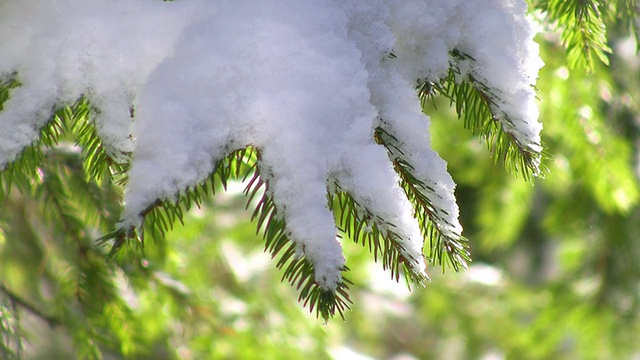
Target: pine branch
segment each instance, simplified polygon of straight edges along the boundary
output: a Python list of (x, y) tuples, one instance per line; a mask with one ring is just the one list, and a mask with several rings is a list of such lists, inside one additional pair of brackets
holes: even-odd
[(414, 212), (418, 220), (423, 236), (429, 239), (429, 249), (428, 258), (445, 270), (450, 267), (457, 271), (467, 268), (467, 262), (471, 261), (466, 238), (452, 229), (457, 228), (447, 220), (449, 214), (435, 206), (432, 200), (440, 196), (435, 190), (413, 175), (414, 169), (404, 158), (400, 145), (397, 139), (379, 126), (375, 132), (376, 141), (386, 147), (389, 152), (396, 171), (401, 179), (401, 184), (408, 198), (414, 207)]
[(2, 283), (0, 283), (0, 292), (4, 294), (14, 303), (23, 308), (33, 315), (45, 321), (52, 328), (57, 326), (61, 324), (61, 320), (53, 316), (47, 314), (33, 305), (28, 302), (18, 295), (14, 293), (9, 289)]
[[(593, 72), (595, 64), (594, 57), (598, 58), (604, 65), (609, 65), (608, 55), (612, 51), (607, 42), (607, 31), (604, 21), (603, 10), (606, 10), (607, 2), (600, 0), (542, 0), (534, 2), (535, 8), (542, 10), (552, 24), (556, 24), (561, 30), (561, 41), (567, 52), (569, 64), (572, 68), (584, 68)], [(633, 4), (626, 4), (622, 9), (633, 8)], [(616, 10), (616, 5), (610, 5)]]
[(255, 149), (251, 147), (233, 151), (217, 163), (214, 170), (209, 177), (195, 186), (177, 194), (171, 199), (158, 199), (139, 214), (143, 219), (143, 224), (140, 229), (130, 228), (118, 228), (98, 239), (98, 243), (105, 245), (111, 243), (111, 256), (115, 255), (125, 245), (135, 244), (136, 250), (142, 250), (146, 240), (151, 239), (157, 242), (161, 242), (168, 231), (172, 230), (176, 222), (183, 223), (184, 214), (192, 208), (201, 206), (205, 198), (214, 195), (219, 184), (226, 189), (229, 180), (236, 179), (241, 179), (249, 175), (251, 169), (250, 165), (256, 162), (256, 156)]
[[(47, 150), (45, 165), (41, 168), (44, 180), (35, 189), (36, 200), (43, 201), (47, 210), (43, 212), (44, 223), (51, 230), (50, 241), (65, 244), (63, 248), (70, 250), (74, 253), (61, 266), (65, 271), (60, 272), (45, 270), (54, 280), (54, 288), (58, 289), (57, 299), (61, 300), (56, 311), (65, 320), (63, 325), (69, 329), (79, 348), (92, 358), (101, 358), (100, 350), (95, 341), (96, 337), (86, 335), (93, 333), (99, 334), (101, 344), (110, 343), (120, 347), (121, 351), (131, 353), (136, 349), (134, 337), (139, 335), (133, 314), (119, 294), (113, 270), (104, 260), (104, 253), (94, 246), (92, 232), (101, 225), (111, 220), (103, 209), (108, 203), (97, 199), (85, 200), (93, 196), (92, 191), (97, 191), (95, 182), (86, 181), (83, 166), (83, 158), (79, 151), (68, 151), (64, 146)], [(109, 318), (115, 313), (121, 314), (118, 318)], [(73, 320), (69, 320), (69, 313), (73, 314)], [(123, 323), (127, 329), (123, 332)]]
[[(350, 281), (343, 276), (342, 280), (338, 283), (335, 291), (326, 290), (315, 281), (313, 264), (304, 257), (299, 257), (295, 243), (289, 238), (284, 219), (278, 215), (276, 206), (269, 194), (268, 183), (261, 178), (258, 167), (260, 162), (256, 162), (252, 171), (253, 175), (244, 191), (247, 196), (247, 208), (258, 194), (262, 194), (256, 205), (251, 220), (257, 220), (257, 232), (262, 231), (265, 242), (265, 250), (269, 252), (273, 258), (278, 257), (276, 265), (279, 269), (285, 268), (282, 280), (286, 280), (299, 291), (298, 301), (302, 302), (304, 306), (308, 305), (311, 312), (315, 311), (317, 317), (322, 317), (324, 322), (335, 316), (336, 312), (344, 319), (345, 310), (349, 309), (351, 302), (348, 292)], [(349, 271), (346, 267), (342, 271)]]
[[(30, 146), (26, 147), (12, 163), (5, 164), (4, 169), (0, 169), (0, 202), (4, 200), (15, 184), (21, 192), (27, 192), (31, 190), (34, 179), (39, 179), (38, 167), (43, 163), (43, 155), (40, 146), (40, 142), (36, 142)], [(0, 111), (2, 111), (4, 102), (8, 100), (11, 90), (21, 85), (17, 78), (17, 74), (11, 74), (0, 82)], [(44, 142), (53, 140), (56, 134), (54, 120), (53, 118), (41, 131), (40, 139), (45, 139)]]
[(334, 194), (329, 197), (330, 204), (335, 214), (338, 227), (345, 236), (366, 248), (372, 253), (376, 262), (381, 259), (384, 270), (389, 270), (393, 279), (399, 282), (401, 271), (405, 276), (409, 288), (411, 283), (422, 285), (429, 280), (423, 272), (417, 272), (411, 265), (416, 259), (407, 259), (402, 255), (406, 253), (401, 243), (399, 235), (392, 230), (394, 226), (386, 222), (355, 201), (353, 197), (341, 189), (338, 184), (334, 184)]
[[(64, 109), (64, 113), (67, 126), (75, 137), (77, 145), (81, 148), (84, 160), (83, 164), (87, 177), (100, 183), (105, 177), (114, 180), (114, 182), (122, 184), (126, 181), (125, 174), (129, 166), (129, 162), (118, 162), (108, 154), (98, 134), (95, 126), (90, 119), (91, 111), (96, 112), (91, 106), (88, 100), (83, 97), (77, 101), (73, 107), (68, 107)], [(131, 154), (123, 154), (125, 158), (129, 158)]]
[[(128, 165), (117, 162), (107, 154), (97, 133), (94, 124), (88, 119), (91, 110), (89, 102), (85, 98), (81, 98), (72, 105), (63, 107), (56, 111), (48, 122), (41, 128), (38, 140), (26, 147), (16, 159), (6, 165), (5, 169), (0, 171), (0, 200), (4, 199), (15, 184), (21, 192), (29, 192), (41, 177), (41, 169), (45, 163), (45, 149), (57, 147), (61, 141), (67, 138), (75, 138), (82, 151), (83, 159), (83, 166), (85, 170), (87, 182), (94, 181), (101, 184), (106, 178), (112, 183), (117, 181), (122, 182)], [(0, 89), (0, 99), (3, 93)]]
[(18, 74), (12, 74), (0, 80), (0, 111), (3, 110), (3, 105), (6, 100), (8, 100), (11, 89), (15, 88), (20, 86), (20, 82), (16, 78)]
[(175, 199), (158, 200), (140, 214), (144, 220), (142, 229), (129, 229), (119, 228), (104, 236), (97, 241), (102, 244), (111, 244), (111, 256), (115, 256), (124, 245), (134, 244), (140, 251), (150, 235), (155, 240), (163, 239), (166, 232), (172, 229), (176, 222), (182, 222), (186, 212), (194, 206), (201, 206), (205, 198), (214, 195), (217, 184), (226, 189), (229, 180), (249, 180), (244, 192), (247, 198), (247, 208), (254, 200), (258, 199), (251, 219), (256, 221), (257, 232), (262, 231), (266, 249), (274, 258), (279, 257), (275, 265), (284, 270), (283, 278), (299, 290), (299, 301), (326, 321), (337, 313), (344, 319), (344, 313), (351, 303), (348, 293), (349, 280), (344, 278), (337, 286), (335, 292), (326, 290), (319, 286), (315, 280), (313, 266), (305, 257), (298, 257), (295, 243), (288, 237), (285, 221), (278, 215), (275, 204), (268, 194), (268, 183), (261, 178), (258, 168), (259, 155), (255, 148), (248, 147), (233, 152), (218, 162), (213, 172), (206, 180), (194, 187), (176, 195)]
[(503, 166), (511, 173), (515, 175), (520, 174), (525, 180), (530, 181), (532, 177), (541, 176), (540, 161), (544, 154), (541, 150), (541, 145), (534, 143), (524, 143), (519, 140), (512, 120), (509, 115), (499, 110), (497, 103), (500, 95), (472, 74), (463, 75), (457, 65), (457, 61), (475, 61), (470, 56), (454, 50), (448, 76), (437, 82), (422, 82), (418, 89), (420, 98), (423, 106), (437, 94), (441, 95), (448, 99), (455, 108), (458, 118), (463, 119), (465, 128), (482, 137), (491, 153), (495, 163)]
[(31, 191), (35, 182), (39, 180), (41, 176), (39, 169), (44, 162), (44, 155), (41, 147), (44, 142), (57, 140), (55, 129), (56, 129), (55, 119), (53, 119), (42, 129), (40, 139), (44, 139), (25, 148), (18, 156), (15, 160), (5, 165), (5, 168), (0, 170), (0, 201), (4, 200), (9, 194), (15, 185), (20, 192), (27, 193)]
[[(44, 203), (43, 212), (36, 217), (45, 221), (38, 226), (42, 231), (49, 230), (50, 234), (46, 238), (50, 246), (58, 246), (62, 249), (75, 252), (67, 260), (60, 263), (42, 262), (43, 277), (53, 279), (52, 287), (57, 293), (54, 299), (58, 301), (55, 313), (57, 317), (47, 316), (34, 308), (28, 309), (52, 325), (61, 325), (68, 329), (80, 348), (91, 358), (101, 358), (100, 351), (94, 338), (87, 337), (90, 332), (103, 334), (105, 338), (115, 337), (118, 344), (124, 344), (127, 336), (132, 336), (133, 327), (128, 326), (127, 334), (118, 333), (112, 329), (107, 329), (100, 323), (104, 320), (103, 307), (117, 303), (121, 307), (127, 307), (120, 300), (113, 282), (114, 276), (104, 264), (104, 254), (94, 247), (92, 234), (96, 228), (112, 220), (107, 209), (110, 203), (106, 197), (115, 194), (110, 183), (106, 183), (100, 186), (92, 179), (86, 177), (83, 168), (83, 157), (80, 151), (62, 142), (70, 134), (69, 125), (73, 117), (73, 108), (63, 108), (56, 113), (42, 130), (42, 137), (26, 150), (37, 155), (38, 164), (32, 164), (39, 175), (29, 182), (27, 197)], [(9, 166), (24, 166), (24, 162), (15, 161)], [(76, 318), (75, 323), (70, 317), (71, 313)], [(50, 266), (59, 266), (51, 272)], [(22, 302), (21, 306), (28, 306), (27, 302)], [(118, 321), (126, 320), (121, 317)], [(63, 269), (68, 271), (55, 271)]]

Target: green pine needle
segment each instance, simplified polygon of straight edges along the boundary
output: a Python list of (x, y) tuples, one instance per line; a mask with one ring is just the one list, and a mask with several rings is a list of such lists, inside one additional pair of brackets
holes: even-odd
[(20, 86), (20, 82), (16, 78), (16, 74), (12, 74), (4, 79), (0, 79), (0, 111), (3, 110), (3, 105), (5, 101), (9, 99), (11, 89), (15, 88)]
[(408, 198), (414, 207), (414, 212), (418, 220), (423, 236), (429, 239), (429, 244), (427, 257), (436, 264), (442, 267), (443, 271), (450, 267), (456, 271), (467, 268), (471, 259), (468, 250), (467, 239), (449, 229), (454, 226), (446, 221), (446, 214), (441, 214), (442, 211), (433, 206), (431, 199), (440, 196), (437, 192), (413, 175), (414, 169), (403, 157), (403, 153), (400, 149), (400, 143), (394, 136), (379, 126), (375, 132), (376, 141), (386, 147), (393, 161), (394, 167), (401, 180), (401, 184)]
[(634, 2), (624, 1), (607, 2), (600, 0), (540, 0), (534, 2), (535, 8), (542, 10), (547, 17), (550, 23), (554, 24), (561, 29), (561, 42), (566, 49), (570, 68), (582, 68), (592, 72), (595, 68), (595, 57), (604, 64), (609, 66), (609, 60), (608, 56), (612, 51), (607, 42), (607, 31), (602, 12), (608, 10), (616, 14), (619, 10), (633, 13), (635, 8)]
[(402, 255), (403, 250), (400, 240), (400, 236), (393, 231), (393, 225), (374, 215), (363, 206), (357, 203), (353, 197), (341, 189), (338, 184), (334, 184), (335, 190), (333, 196), (329, 196), (329, 201), (336, 216), (337, 225), (343, 235), (366, 248), (372, 253), (376, 262), (382, 260), (383, 270), (389, 270), (393, 279), (399, 281), (402, 272), (409, 283), (424, 285), (428, 279), (422, 273), (418, 273), (412, 269)]
[[(127, 165), (116, 161), (107, 154), (90, 118), (91, 108), (89, 103), (85, 98), (81, 98), (70, 106), (65, 106), (57, 110), (46, 124), (41, 128), (39, 137), (34, 143), (26, 147), (15, 160), (9, 163), (0, 173), (0, 200), (4, 199), (15, 183), (21, 192), (27, 192), (33, 189), (34, 182), (41, 178), (41, 170), (46, 161), (47, 149), (56, 148), (64, 140), (75, 139), (81, 150), (83, 157), (83, 165), (87, 182), (94, 181), (101, 184), (106, 178), (113, 183), (123, 176), (127, 169)], [(20, 85), (15, 80), (0, 86), (0, 105), (7, 95), (9, 89)]]
[[(350, 306), (351, 302), (348, 292), (350, 281), (343, 276), (334, 291), (322, 288), (315, 280), (313, 265), (304, 256), (300, 258), (295, 244), (288, 236), (284, 219), (278, 214), (276, 206), (268, 191), (268, 182), (264, 181), (259, 174), (257, 161), (254, 165), (253, 176), (244, 191), (248, 199), (247, 208), (258, 193), (262, 194), (255, 207), (252, 218), (257, 221), (257, 232), (262, 231), (265, 242), (265, 250), (269, 252), (273, 258), (279, 257), (275, 265), (279, 268), (285, 268), (282, 280), (286, 280), (299, 291), (299, 300), (304, 306), (308, 306), (311, 312), (316, 312), (316, 316), (322, 317), (325, 322), (337, 313), (344, 319), (344, 313)], [(347, 267), (343, 271), (348, 271)]]
[[(72, 108), (64, 108), (64, 113), (67, 125), (71, 133), (75, 136), (77, 145), (81, 148), (84, 159), (83, 164), (87, 177), (99, 182), (106, 178), (111, 179), (117, 183), (123, 182), (122, 178), (128, 169), (128, 162), (124, 161), (117, 161), (108, 154), (101, 140), (93, 123), (90, 119), (91, 112), (97, 112), (97, 110), (93, 109), (87, 99), (81, 97)], [(128, 159), (131, 154), (120, 154)]]
[[(497, 108), (495, 100), (499, 98), (495, 91), (471, 75), (462, 78), (460, 71), (457, 67), (455, 61), (475, 61), (470, 56), (455, 51), (451, 54), (453, 59), (447, 76), (437, 82), (422, 82), (418, 89), (420, 98), (423, 106), (436, 95), (441, 95), (448, 99), (454, 107), (459, 118), (463, 120), (465, 127), (483, 138), (496, 164), (504, 166), (507, 171), (515, 175), (520, 175), (527, 181), (541, 175), (540, 163), (541, 157), (545, 155), (535, 147), (521, 143), (511, 131), (503, 126), (493, 111)], [(507, 114), (501, 113), (501, 118), (508, 123), (513, 123)]]
[(249, 180), (244, 192), (247, 198), (247, 208), (257, 199), (252, 217), (256, 224), (257, 233), (262, 231), (266, 249), (274, 258), (278, 258), (275, 266), (284, 269), (283, 280), (286, 280), (299, 290), (299, 301), (326, 321), (337, 314), (344, 318), (344, 314), (351, 303), (348, 293), (349, 279), (343, 278), (334, 291), (324, 289), (317, 284), (314, 277), (313, 265), (304, 257), (298, 257), (295, 244), (288, 236), (284, 221), (278, 214), (275, 204), (268, 194), (268, 184), (259, 174), (259, 155), (255, 148), (249, 147), (234, 151), (217, 163), (215, 169), (209, 177), (199, 184), (176, 195), (175, 200), (158, 200), (140, 214), (144, 218), (142, 229), (117, 229), (97, 240), (104, 245), (111, 244), (111, 256), (117, 255), (123, 246), (132, 244), (141, 250), (150, 237), (157, 243), (163, 239), (166, 232), (170, 231), (177, 221), (182, 223), (185, 212), (195, 206), (200, 207), (205, 198), (214, 195), (217, 184), (226, 189), (229, 180)]

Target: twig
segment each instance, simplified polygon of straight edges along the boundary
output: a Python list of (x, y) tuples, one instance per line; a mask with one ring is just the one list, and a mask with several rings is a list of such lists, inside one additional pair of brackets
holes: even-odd
[(0, 283), (0, 292), (4, 293), (10, 300), (14, 306), (17, 305), (29, 311), (29, 312), (47, 322), (50, 327), (54, 327), (60, 324), (60, 320), (56, 318), (46, 314), (40, 310), (6, 288), (4, 284)]

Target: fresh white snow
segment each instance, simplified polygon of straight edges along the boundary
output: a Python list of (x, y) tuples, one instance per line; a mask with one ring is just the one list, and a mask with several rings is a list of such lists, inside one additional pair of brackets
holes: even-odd
[(22, 85), (13, 90), (0, 115), (0, 168), (13, 161), (23, 148), (35, 141), (54, 108), (85, 96), (99, 109), (93, 120), (110, 154), (118, 159), (133, 151), (121, 227), (141, 226), (140, 212), (159, 199), (174, 199), (176, 194), (206, 179), (216, 162), (231, 151), (251, 145), (260, 149), (262, 174), (269, 182), (269, 190), (299, 252), (313, 262), (317, 282), (326, 289), (336, 288), (344, 262), (332, 214), (326, 204), (327, 185), (335, 181), (371, 213), (393, 225), (400, 236), (408, 264), (420, 273), (425, 268), (422, 250), (424, 240), (385, 149), (373, 141), (373, 131), (378, 125), (400, 140), (407, 161), (414, 167), (416, 175), (438, 193), (430, 201), (447, 216), (444, 231), (459, 235), (461, 231), (453, 190), (455, 185), (446, 170), (446, 163), (430, 147), (428, 116), (422, 115), (414, 86), (420, 78), (434, 81), (447, 74), (453, 48), (475, 58), (467, 71), (499, 93), (498, 112), (514, 121), (509, 125), (523, 144), (539, 145), (540, 125), (532, 87), (541, 64), (531, 28), (525, 17), (526, 3), (521, 0), (373, 0), (369, 1), (315, 0), (179, 0), (172, 2), (144, 0), (7, 0), (0, 2), (0, 78), (15, 75)]

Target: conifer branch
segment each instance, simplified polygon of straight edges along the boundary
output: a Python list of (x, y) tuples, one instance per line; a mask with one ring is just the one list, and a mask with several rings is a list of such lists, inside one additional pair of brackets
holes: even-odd
[[(66, 119), (68, 119), (67, 127), (74, 136), (77, 144), (81, 149), (83, 156), (83, 166), (88, 178), (93, 179), (99, 183), (106, 178), (113, 180), (113, 182), (123, 185), (126, 181), (125, 174), (129, 166), (129, 161), (116, 161), (113, 157), (109, 155), (103, 143), (98, 134), (95, 126), (91, 119), (91, 112), (95, 113), (98, 111), (92, 108), (87, 98), (81, 97), (72, 108), (66, 107), (63, 109)], [(125, 158), (129, 158), (131, 154), (122, 154)]]
[(43, 147), (50, 147), (58, 144), (63, 132), (61, 120), (58, 116), (53, 116), (51, 119), (41, 130), (40, 136), (38, 140), (24, 149), (15, 160), (7, 164), (0, 172), (0, 200), (4, 199), (10, 192), (15, 184), (20, 192), (29, 192), (41, 178), (40, 168), (42, 167), (45, 161), (45, 157)]
[[(584, 68), (593, 72), (595, 65), (594, 56), (600, 60), (605, 66), (609, 64), (608, 56), (612, 51), (607, 42), (607, 32), (602, 11), (607, 9), (607, 2), (600, 0), (539, 0), (534, 2), (535, 8), (542, 10), (551, 24), (556, 24), (561, 30), (561, 41), (567, 52), (569, 64), (572, 68)], [(633, 9), (633, 4), (620, 4), (621, 10), (625, 10), (629, 13), (629, 9)], [(612, 4), (613, 14), (617, 12), (618, 6)], [(614, 1), (610, 3), (624, 3), (625, 2)]]
[[(38, 168), (43, 162), (44, 155), (41, 150), (41, 142), (46, 143), (56, 136), (54, 123), (55, 119), (52, 118), (47, 125), (43, 127), (38, 141), (28, 146), (11, 162), (4, 164), (4, 168), (0, 170), (0, 201), (4, 200), (15, 184), (21, 192), (27, 192), (31, 189), (35, 179), (39, 178)], [(0, 84), (0, 111), (2, 111), (4, 102), (8, 99), (11, 90), (22, 85), (16, 78), (16, 74), (12, 74)]]
[(115, 256), (123, 246), (133, 244), (139, 251), (143, 251), (144, 245), (149, 239), (162, 240), (167, 232), (171, 230), (176, 222), (183, 222), (184, 214), (194, 206), (200, 207), (205, 198), (214, 195), (218, 184), (225, 188), (230, 180), (248, 180), (244, 193), (247, 198), (247, 208), (258, 198), (251, 218), (256, 222), (256, 232), (262, 231), (265, 242), (265, 249), (274, 258), (278, 257), (276, 266), (284, 271), (282, 279), (287, 281), (299, 291), (299, 301), (326, 321), (338, 313), (342, 318), (351, 303), (348, 292), (350, 281), (344, 277), (334, 292), (324, 289), (315, 281), (313, 266), (309, 260), (304, 257), (298, 257), (295, 243), (289, 238), (285, 222), (278, 214), (275, 203), (268, 194), (268, 183), (259, 175), (259, 154), (254, 147), (248, 147), (239, 150), (235, 150), (218, 162), (210, 176), (201, 183), (178, 194), (172, 199), (157, 200), (139, 214), (143, 219), (142, 228), (118, 228), (100, 238), (98, 242), (103, 245), (111, 244), (110, 256)]
[(15, 304), (25, 309), (30, 313), (43, 320), (52, 328), (61, 324), (60, 319), (54, 317), (47, 314), (43, 311), (39, 309), (18, 295), (14, 293), (9, 289), (2, 283), (0, 283), (0, 292), (6, 296)]
[(376, 141), (384, 146), (389, 152), (396, 171), (400, 177), (402, 186), (408, 198), (414, 207), (414, 213), (418, 220), (423, 236), (429, 239), (429, 251), (427, 257), (445, 270), (450, 267), (457, 271), (467, 268), (467, 263), (471, 261), (466, 238), (454, 230), (456, 226), (447, 219), (449, 214), (434, 206), (432, 199), (440, 196), (435, 190), (413, 175), (414, 170), (411, 164), (405, 160), (398, 140), (381, 127), (377, 127), (375, 133)]
[(15, 88), (20, 86), (20, 82), (17, 79), (17, 74), (14, 73), (4, 77), (0, 78), (0, 111), (2, 111), (4, 102), (9, 99), (11, 89)]
[(360, 204), (337, 184), (333, 184), (334, 194), (329, 196), (329, 201), (335, 215), (338, 228), (346, 237), (368, 249), (373, 255), (376, 262), (381, 258), (383, 270), (389, 270), (392, 278), (399, 282), (401, 271), (405, 276), (409, 288), (411, 283), (423, 286), (428, 279), (424, 273), (416, 270), (412, 264), (422, 259), (409, 259), (405, 257), (406, 252), (402, 245), (400, 235), (393, 231), (394, 226), (371, 212), (365, 207)]
[(540, 162), (543, 155), (540, 144), (522, 142), (517, 135), (513, 122), (509, 115), (501, 111), (497, 104), (500, 95), (471, 73), (463, 75), (457, 64), (458, 61), (475, 61), (472, 57), (457, 51), (453, 51), (448, 76), (436, 82), (423, 81), (419, 84), (418, 91), (423, 106), (437, 94), (444, 96), (454, 106), (459, 119), (463, 119), (464, 127), (483, 138), (496, 164), (503, 165), (510, 173), (521, 176), (529, 182), (532, 177), (541, 176)]
[(197, 185), (177, 194), (171, 199), (158, 199), (139, 214), (142, 219), (142, 225), (139, 229), (119, 227), (97, 240), (102, 246), (111, 243), (110, 255), (114, 255), (126, 244), (134, 244), (138, 250), (142, 250), (146, 239), (151, 239), (157, 241), (162, 241), (166, 233), (171, 230), (176, 222), (183, 223), (184, 214), (192, 208), (202, 206), (204, 199), (215, 194), (217, 185), (221, 185), (225, 190), (230, 179), (241, 179), (249, 175), (251, 169), (250, 164), (255, 163), (256, 159), (255, 150), (252, 146), (234, 151), (217, 163), (214, 170), (207, 178)]
[[(333, 291), (322, 288), (315, 280), (313, 264), (304, 256), (299, 257), (296, 244), (289, 237), (285, 221), (278, 213), (276, 205), (269, 194), (268, 187), (268, 182), (261, 178), (259, 168), (259, 160), (253, 164), (252, 177), (244, 191), (247, 198), (247, 207), (261, 192), (261, 197), (257, 202), (251, 219), (256, 221), (256, 232), (262, 231), (265, 242), (265, 250), (269, 252), (273, 258), (279, 257), (275, 265), (280, 269), (285, 268), (282, 280), (286, 280), (299, 291), (298, 301), (302, 302), (304, 306), (308, 305), (311, 312), (315, 311), (317, 317), (322, 317), (325, 322), (337, 313), (344, 319), (344, 313), (350, 307), (351, 301), (348, 293), (348, 289), (351, 282), (343, 276)], [(342, 271), (349, 271), (346, 267)]]
[[(117, 162), (107, 154), (100, 138), (97, 134), (94, 124), (90, 120), (91, 106), (87, 99), (82, 97), (70, 106), (65, 106), (55, 111), (50, 120), (41, 128), (39, 137), (34, 143), (26, 147), (15, 160), (7, 164), (4, 169), (0, 171), (0, 201), (6, 196), (15, 184), (21, 192), (27, 192), (34, 186), (41, 177), (41, 169), (45, 163), (45, 149), (55, 148), (63, 139), (75, 139), (81, 150), (83, 157), (83, 164), (86, 174), (86, 182), (93, 181), (100, 184), (106, 177), (112, 182), (118, 181), (122, 182), (128, 165)], [(4, 85), (0, 85), (0, 106), (2, 102), (4, 89), (10, 89)], [(8, 84), (12, 87), (20, 86), (15, 80)]]

